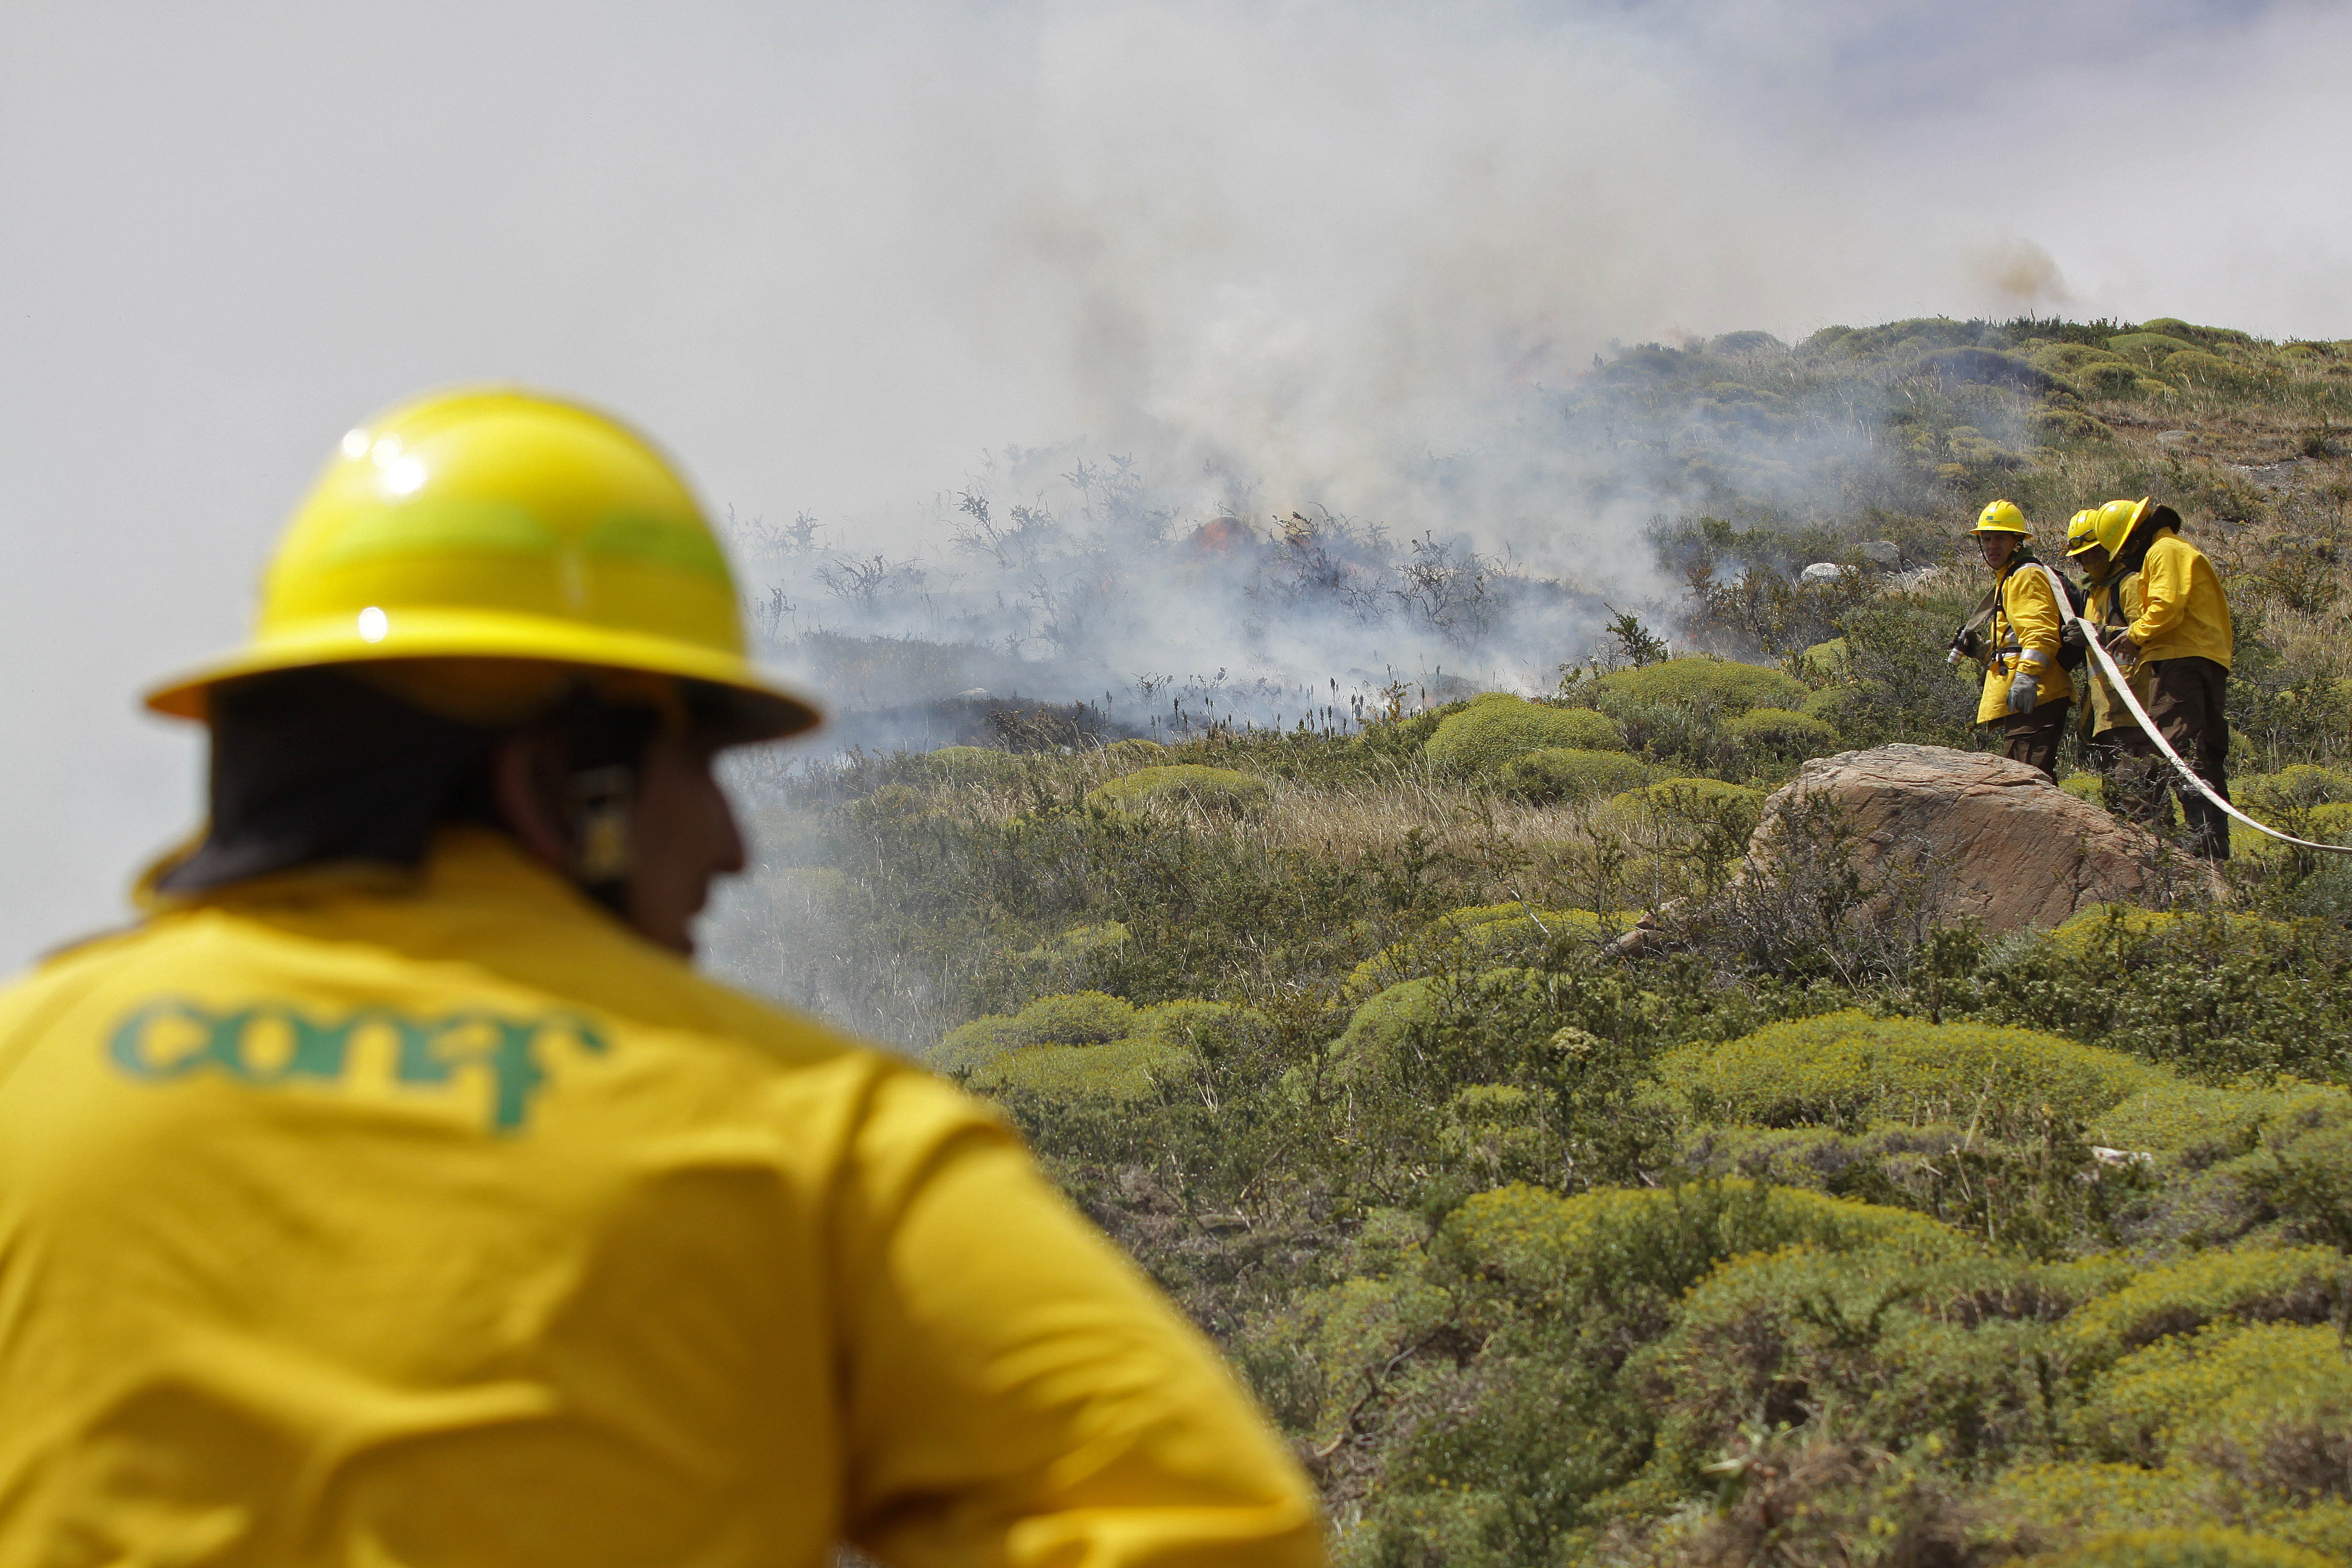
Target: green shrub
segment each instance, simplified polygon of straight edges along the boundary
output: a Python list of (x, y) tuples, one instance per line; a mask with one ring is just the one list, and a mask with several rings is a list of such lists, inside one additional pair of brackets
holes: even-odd
[(2253, 813), (2329, 805), (2352, 803), (2352, 777), (2340, 771), (2310, 764), (2294, 764), (2270, 774), (2242, 775), (2230, 781), (2232, 802)]
[(1237, 814), (1262, 807), (1269, 797), (1265, 779), (1238, 770), (1192, 763), (1144, 767), (1106, 783), (1087, 794), (1087, 803), (1108, 810), (1131, 813), (1151, 808), (1188, 805), (1210, 811)]
[(2132, 395), (2145, 384), (2145, 379), (2135, 366), (2120, 359), (2086, 364), (2075, 374), (2075, 380), (2084, 395), (2110, 399)]
[(2105, 781), (2103, 775), (2088, 772), (2077, 772), (2059, 781), (2059, 787), (2075, 798), (2095, 805), (2105, 807)]
[(1101, 748), (1100, 754), (1103, 759), (1122, 767), (1153, 765), (1161, 763), (1168, 753), (1168, 748), (1160, 742), (1144, 738), (1128, 738)]
[(1095, 991), (1044, 997), (1029, 1004), (1014, 1016), (985, 1016), (952, 1031), (942, 1040), (936, 1059), (943, 1070), (980, 1068), (1011, 1050), (1043, 1045), (1091, 1045), (1126, 1038), (1133, 1030), (1137, 1010), (1127, 1001)]
[(2032, 1558), (2022, 1568), (2328, 1568), (2330, 1560), (2308, 1550), (2276, 1540), (2217, 1527), (2127, 1531), (2105, 1536), (2061, 1552)]
[(1751, 833), (1760, 816), (1765, 794), (1758, 790), (1709, 778), (1678, 777), (1664, 780), (1612, 797), (1610, 809), (1629, 825), (1689, 824), (1719, 820), (1734, 827), (1745, 823), (1744, 833)]
[(1863, 694), (1859, 687), (1853, 683), (1843, 682), (1816, 689), (1807, 696), (1799, 711), (1808, 717), (1818, 720), (1835, 728), (1842, 728), (1843, 717)]
[(1018, 954), (1023, 963), (1057, 966), (1072, 964), (1121, 946), (1129, 941), (1129, 930), (1122, 921), (1084, 923), (1068, 929), (1051, 940)]
[(1525, 753), (1559, 748), (1591, 751), (1622, 751), (1625, 743), (1622, 730), (1612, 720), (1591, 709), (1546, 707), (1507, 693), (1491, 693), (1475, 700), (1468, 708), (1442, 721), (1423, 747), (1428, 761), (1451, 772), (1467, 774), (1489, 773)]
[(1193, 1063), (1190, 1054), (1162, 1039), (1139, 1037), (1085, 1046), (1041, 1045), (1013, 1049), (975, 1070), (970, 1081), (973, 1089), (991, 1093), (1024, 1093), (1057, 1100), (1096, 1099), (1115, 1101), (1131, 1100), (1188, 1070)]
[(1804, 686), (1779, 669), (1697, 655), (1675, 658), (1654, 665), (1613, 671), (1597, 682), (1598, 701), (1605, 713), (1626, 707), (1650, 704), (1706, 708), (1728, 717), (1759, 707), (1796, 708), (1806, 697)]
[(2236, 363), (2200, 350), (2192, 349), (2172, 353), (2162, 359), (2160, 368), (2167, 378), (2207, 388), (2231, 390), (2255, 385), (2265, 378), (2262, 369)]
[(1622, 751), (1553, 747), (1522, 753), (1503, 765), (1502, 784), (1514, 795), (1537, 804), (1580, 801), (1613, 795), (1640, 786), (1649, 780), (1652, 770)]
[(1845, 637), (1840, 637), (1807, 647), (1799, 657), (1799, 664), (1809, 678), (1822, 681), (1843, 679), (1848, 667), (1849, 643)]
[[(1357, 966), (1341, 990), (1344, 996), (1366, 997), (1402, 980), (1442, 969), (1490, 969), (1517, 960), (1530, 961), (1545, 956), (1561, 940), (1597, 943), (1617, 933), (1598, 913), (1581, 910), (1534, 910), (1517, 902), (1457, 910), (1434, 921), (1410, 941), (1393, 944)], [(1617, 923), (1617, 930), (1631, 922), (1630, 918)]]
[[(1433, 1023), (1437, 1013), (1436, 979), (1424, 976), (1391, 984), (1372, 994), (1355, 1008), (1345, 1029), (1329, 1049), (1333, 1058), (1344, 1064), (1368, 1064), (1393, 1052), (1412, 1026)], [(1360, 968), (1359, 973), (1369, 979), (1373, 972)]]
[(2182, 338), (2158, 332), (2140, 331), (2114, 336), (2106, 340), (2109, 348), (2146, 365), (2166, 353), (2195, 349), (2197, 345)]
[(2328, 1321), (2336, 1312), (2347, 1281), (2344, 1257), (2326, 1247), (2305, 1247), (2281, 1250), (2213, 1251), (2140, 1273), (2117, 1291), (2084, 1304), (2062, 1326), (2065, 1339), (2105, 1363), (2168, 1336), (2192, 1331), (2220, 1321), (2313, 1323)]
[(1020, 779), (1024, 772), (1021, 759), (1004, 752), (979, 746), (961, 745), (940, 748), (924, 755), (924, 771), (940, 782), (960, 786), (1001, 784)]
[(1726, 730), (1748, 745), (1776, 757), (1793, 760), (1828, 753), (1839, 745), (1839, 736), (1832, 724), (1803, 713), (1778, 708), (1755, 708), (1727, 721)]
[(2074, 1438), (2094, 1457), (2159, 1467), (2174, 1458), (2210, 1458), (2224, 1447), (2260, 1449), (2263, 1431), (2301, 1425), (2333, 1433), (2335, 1442), (2352, 1447), (2352, 1367), (2334, 1326), (2267, 1323), (2242, 1325), (2224, 1321), (2188, 1334), (2165, 1337), (2126, 1356), (2095, 1383), (2071, 1423)]
[(2339, 1115), (2352, 1108), (2352, 1097), (2340, 1088), (2305, 1084), (2288, 1076), (2273, 1082), (2215, 1087), (2174, 1080), (2154, 1083), (2088, 1120), (2087, 1134), (2101, 1144), (2135, 1151), (2238, 1152), (2250, 1146), (2260, 1127), (2331, 1111)]
[(2169, 1074), (2128, 1057), (2044, 1034), (1978, 1024), (1932, 1024), (1912, 1019), (1882, 1019), (1851, 1010), (1772, 1026), (1739, 1040), (1673, 1051), (1660, 1060), (1661, 1079), (1689, 1106), (1695, 1118), (1768, 1127), (1827, 1126), (1855, 1133), (1877, 1122), (1979, 1124), (1998, 1136), (2024, 1131), (2053, 1117), (2076, 1121), (2094, 1116)]
[(2096, 951), (2100, 944), (2134, 939), (2189, 942), (2213, 952), (2255, 951), (2266, 941), (2286, 937), (2293, 930), (2287, 923), (2249, 914), (2205, 910), (2158, 911), (2124, 904), (2103, 904), (2085, 909), (2051, 930), (2047, 939), (2061, 952), (2078, 955)]
[(2043, 1271), (2011, 1259), (1867, 1247), (1835, 1252), (1798, 1246), (1730, 1259), (1697, 1284), (1681, 1304), (1673, 1331), (1634, 1357), (1628, 1368), (1665, 1418), (1648, 1484), (1659, 1500), (1704, 1490), (1706, 1468), (1748, 1425), (1768, 1429), (1836, 1417), (1843, 1436), (1890, 1450), (1930, 1440), (1947, 1465), (1984, 1469), (2047, 1453), (2062, 1390), (2047, 1380), (2053, 1320), (2070, 1301)]

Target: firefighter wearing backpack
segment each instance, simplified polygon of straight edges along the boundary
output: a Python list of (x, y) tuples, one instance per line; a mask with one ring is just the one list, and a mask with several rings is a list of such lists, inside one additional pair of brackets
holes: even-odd
[(280, 544), (247, 646), (150, 694), (150, 707), (209, 725), (211, 818), (149, 877), (142, 923), (52, 957), (0, 1000), (0, 1564), (397, 1564), (404, 1568), (826, 1568), (843, 1540), (891, 1565), (1309, 1568), (1324, 1560), (1313, 1489), (1203, 1338), (1047, 1184), (1002, 1118), (921, 1069), (696, 974), (691, 922), (712, 881), (746, 859), (714, 757), (815, 724), (814, 704), (746, 658), (737, 587), (705, 514), (672, 467), (635, 432), (577, 405), (497, 388), (431, 397), (351, 431)]
[(2049, 580), (2034, 560), (2030, 530), (2020, 509), (2006, 500), (1996, 500), (1984, 509), (1971, 531), (1996, 581), (1979, 621), (1975, 621), (1955, 640), (1955, 650), (1983, 664), (1987, 669), (1976, 722), (2001, 726), (2004, 754), (2037, 769), (2054, 781), (2057, 756), (2074, 689), (2061, 661), (2061, 634), (2064, 621)]
[[(2120, 624), (2106, 644), (2167, 742), (2217, 795), (2228, 799), (2226, 689), (2235, 639), (2231, 614), (2219, 577), (2207, 557), (2179, 536), (2181, 520), (2175, 509), (2143, 499), (2111, 500), (2100, 509), (2092, 543), (2079, 552), (2087, 569), (2115, 582), (2119, 606), (2100, 618)], [(2167, 793), (2178, 795), (2194, 853), (2222, 860), (2230, 856), (2230, 817), (2199, 791), (2182, 782), (2146, 732), (2135, 723), (2118, 732), (2130, 763), (2115, 775), (2124, 813), (2153, 827), (2168, 822)]]

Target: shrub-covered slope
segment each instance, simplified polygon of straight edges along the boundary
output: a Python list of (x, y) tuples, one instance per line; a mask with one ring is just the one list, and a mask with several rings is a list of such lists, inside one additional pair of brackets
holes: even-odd
[[(1362, 729), (1213, 730), (1181, 743), (866, 756), (741, 777), (761, 863), (713, 935), (721, 964), (743, 981), (894, 1039), (1004, 1107), (1069, 1192), (1226, 1347), (1326, 1489), (1344, 1561), (1360, 1565), (1822, 1563), (2300, 1565), (2352, 1559), (2352, 875), (2338, 860), (2245, 843), (2218, 906), (2093, 911), (2052, 932), (2000, 938), (1875, 922), (1856, 894), (1838, 823), (1811, 821), (1769, 868), (1736, 878), (1763, 797), (1811, 756), (1895, 740), (1975, 746), (1973, 680), (1945, 667), (1944, 642), (1982, 585), (1957, 531), (1996, 492), (2046, 525), (2108, 495), (2161, 492), (2225, 574), (2241, 637), (2231, 692), (2238, 798), (2305, 837), (2352, 834), (2352, 656), (2336, 556), (2352, 489), (2336, 432), (2352, 416), (2352, 346), (2284, 344), (2168, 321), (2131, 324), (1909, 322), (1779, 345), (1759, 334), (1624, 353), (1570, 397), (1579, 420), (1634, 409), (1669, 434), (1652, 454), (1714, 488), (1717, 510), (1657, 525), (1651, 544), (1687, 584), (1672, 659), (1634, 616), (1604, 658), (1563, 649), (1558, 689), (1391, 710)], [(1861, 386), (1902, 389), (1867, 424), (1875, 450), (1831, 517), (1795, 518), (1777, 464), (1835, 468), (1826, 409)], [(1609, 947), (1645, 912), (1676, 900), (1682, 918), (1630, 960)]]

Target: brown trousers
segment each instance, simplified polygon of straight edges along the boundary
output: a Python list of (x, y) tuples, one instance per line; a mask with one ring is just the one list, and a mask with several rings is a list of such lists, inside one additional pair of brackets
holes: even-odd
[(2063, 698), (2041, 704), (2026, 714), (2010, 714), (2000, 721), (2004, 736), (2003, 755), (2042, 771), (2054, 782), (2056, 761), (2061, 742), (2065, 732), (2071, 700)]
[[(2229, 736), (2225, 710), (2228, 671), (2214, 659), (2182, 656), (2151, 665), (2153, 688), (2147, 710), (2166, 739), (2199, 776), (2226, 801)], [(2181, 779), (2146, 733), (2136, 727), (2120, 731), (2127, 759), (2111, 776), (2111, 791), (2122, 814), (2148, 826), (2158, 828), (2169, 821), (2167, 791), (2178, 795), (2194, 853), (2211, 859), (2230, 858), (2230, 817)]]

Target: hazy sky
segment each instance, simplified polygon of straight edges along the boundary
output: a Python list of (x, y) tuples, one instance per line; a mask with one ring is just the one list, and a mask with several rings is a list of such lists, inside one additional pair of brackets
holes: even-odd
[(714, 506), (887, 533), (989, 447), (1073, 438), (1227, 456), (1293, 497), (1377, 505), (1385, 463), (1472, 426), (1504, 388), (1570, 375), (1609, 340), (1977, 311), (2184, 316), (2281, 335), (2352, 336), (2352, 6), (2113, 0), (1366, 5), (550, 5), (16, 3), (0, 39), (0, 965), (116, 918), (135, 863), (194, 819), (198, 737), (133, 712), (142, 683), (237, 638), (269, 540), (339, 434), (377, 406), (438, 382), (512, 377), (576, 392), (636, 418), (681, 454)]

